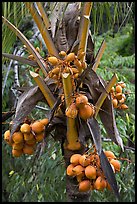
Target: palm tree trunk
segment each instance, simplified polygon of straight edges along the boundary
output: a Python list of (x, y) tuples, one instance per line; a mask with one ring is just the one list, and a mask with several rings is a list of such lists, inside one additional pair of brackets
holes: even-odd
[[(85, 192), (80, 192), (78, 188), (78, 183), (76, 177), (71, 177), (67, 175), (66, 176), (66, 190), (67, 198), (67, 202), (89, 202), (90, 197), (91, 195), (91, 191)], [(82, 149), (78, 151), (73, 151), (65, 149), (64, 150), (64, 158), (66, 167), (67, 169), (67, 167), (70, 163), (69, 161), (72, 154), (78, 153), (82, 154), (86, 151), (85, 149), (87, 148), (83, 147), (82, 148)]]

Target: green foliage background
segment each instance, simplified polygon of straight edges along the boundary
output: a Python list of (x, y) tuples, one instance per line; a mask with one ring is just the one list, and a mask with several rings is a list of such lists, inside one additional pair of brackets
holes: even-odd
[[(37, 151), (33, 156), (23, 156), (19, 158), (13, 158), (11, 154), (11, 147), (8, 146), (2, 138), (2, 202), (66, 202), (66, 193), (65, 166), (61, 150), (60, 143), (54, 141), (52, 137), (48, 137), (46, 141), (46, 145), (40, 157)], [(129, 109), (125, 111), (115, 110), (116, 121), (118, 129), (123, 140), (125, 146), (128, 146), (130, 139), (134, 144), (135, 140), (135, 64), (135, 55), (133, 50), (134, 42), (132, 34), (133, 28), (132, 24), (127, 24), (121, 31), (113, 35), (111, 30), (101, 35), (93, 36), (95, 43), (95, 51), (96, 53), (103, 39), (105, 38), (107, 46), (100, 63), (97, 72), (103, 79), (110, 80), (114, 72), (118, 74), (118, 81), (123, 81), (127, 84), (125, 90), (132, 92), (127, 96), (126, 103), (129, 107)], [(118, 184), (121, 197), (121, 202), (135, 202), (135, 152), (131, 150), (126, 150), (123, 153), (120, 148), (115, 144), (109, 141), (102, 140), (102, 145), (104, 150), (111, 150), (115, 153), (117, 157), (128, 158), (132, 162), (122, 161), (121, 159), (121, 172), (117, 173), (116, 177)], [(117, 202), (114, 194), (109, 191), (105, 190), (102, 192), (95, 191), (91, 192), (91, 202)], [(37, 119), (44, 117), (48, 113), (34, 108), (32, 115)], [(6, 92), (3, 97), (2, 106), (3, 111), (8, 110), (8, 92)], [(12, 83), (12, 73), (11, 71), (6, 85), (6, 89), (9, 90)], [(102, 138), (106, 138), (106, 133), (100, 121), (100, 126), (102, 134)], [(8, 128), (8, 124), (2, 125), (2, 137), (4, 133)], [(45, 144), (40, 143), (39, 147), (43, 145)]]

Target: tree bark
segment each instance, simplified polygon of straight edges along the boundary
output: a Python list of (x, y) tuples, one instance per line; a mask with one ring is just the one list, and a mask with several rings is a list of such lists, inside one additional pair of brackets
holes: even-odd
[[(77, 177), (71, 177), (67, 175), (66, 176), (66, 190), (67, 198), (67, 202), (89, 202), (90, 196), (91, 195), (91, 191), (84, 192), (80, 192), (78, 188), (78, 182), (76, 178)], [(83, 154), (86, 150), (87, 149), (83, 146), (79, 151), (73, 151), (65, 149), (64, 150), (64, 158), (66, 167), (67, 169), (67, 167), (70, 163), (70, 158), (72, 154), (74, 154), (78, 153)]]

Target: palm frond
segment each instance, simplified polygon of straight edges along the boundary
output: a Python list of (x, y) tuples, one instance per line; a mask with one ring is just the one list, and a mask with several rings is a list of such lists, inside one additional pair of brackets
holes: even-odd
[[(105, 31), (105, 27), (107, 24), (107, 29), (113, 29), (116, 24), (117, 29), (120, 26), (124, 19), (128, 11), (129, 11), (130, 3), (135, 3), (133, 2), (93, 2), (93, 8), (91, 14), (91, 24), (92, 34), (96, 34), (100, 33), (101, 29)], [(19, 27), (22, 23), (27, 13), (28, 15), (28, 11), (25, 6), (24, 2), (2, 2), (2, 15), (17, 27)], [(6, 26), (2, 25), (2, 48), (3, 52), (7, 53), (11, 53), (12, 51), (12, 46), (17, 38), (13, 33), (13, 32), (9, 30)], [(46, 2), (47, 7), (43, 6), (46, 10), (48, 6), (50, 12), (49, 17), (53, 14), (57, 6), (57, 2)], [(126, 18), (126, 22), (128, 21), (132, 13), (132, 7), (130, 12), (128, 18)], [(67, 8), (67, 4), (66, 7), (64, 10)], [(134, 5), (135, 4), (131, 5), (134, 6)], [(8, 34), (8, 39), (7, 37)]]
[(36, 2), (37, 5), (43, 19), (45, 25), (48, 30), (50, 26), (50, 25), (48, 17), (45, 11), (44, 10), (43, 6), (42, 6), (41, 2)]
[(58, 56), (58, 53), (56, 48), (50, 35), (46, 27), (45, 25), (44, 27), (44, 23), (41, 17), (37, 11), (33, 3), (27, 2), (25, 2), (25, 4), (32, 16), (32, 17), (34, 20), (36, 24), (39, 29), (44, 41), (50, 55), (57, 56)]
[[(107, 31), (108, 30), (115, 29), (115, 27), (116, 27), (118, 31), (118, 29), (122, 23), (125, 18), (126, 15), (130, 8), (130, 5), (132, 6), (135, 6), (130, 4), (133, 2), (93, 2), (93, 8), (91, 14), (91, 18), (92, 26), (91, 24), (92, 33), (97, 34), (99, 34)], [(130, 14), (126, 20), (125, 24), (127, 22), (128, 22), (132, 13), (130, 11)]]
[[(81, 21), (79, 29), (79, 42), (80, 40), (78, 51), (79, 49), (78, 54), (79, 57), (80, 53), (84, 52), (86, 53), (87, 44), (88, 34), (90, 21), (89, 19), (92, 7), (92, 2), (88, 2), (84, 4), (82, 14)], [(83, 61), (86, 59), (84, 59), (86, 57), (83, 57), (82, 61), (83, 60)]]
[(3, 57), (18, 61), (19, 62), (25, 64), (27, 64), (33, 67), (38, 67), (38, 63), (36, 61), (32, 60), (29, 59), (21, 56), (13, 55), (15, 54), (2, 53), (2, 55)]
[(43, 94), (48, 103), (48, 105), (52, 108), (54, 106), (55, 100), (54, 96), (51, 92), (49, 88), (44, 81), (42, 77), (38, 74), (34, 72), (30, 71), (30, 74), (33, 78)]
[(104, 39), (103, 41), (100, 48), (97, 53), (95, 59), (95, 61), (92, 68), (95, 72), (99, 64), (103, 54), (106, 47), (106, 43)]
[(113, 87), (117, 80), (117, 76), (115, 73), (108, 84), (107, 84), (105, 88), (106, 90), (106, 92), (103, 92), (98, 99), (95, 105), (96, 109), (95, 118), (96, 118), (101, 107), (104, 101), (108, 95), (108, 94), (110, 91), (112, 87)]
[[(26, 7), (25, 7), (23, 2), (2, 2), (2, 14), (5, 18), (10, 20), (11, 23), (14, 23), (15, 26), (18, 27), (21, 25), (27, 13), (27, 11)], [(2, 51), (8, 53), (12, 53), (13, 44), (14, 44), (17, 38), (12, 31), (8, 29), (8, 27), (3, 24), (2, 25)]]
[(26, 46), (28, 50), (34, 57), (38, 64), (42, 70), (45, 76), (47, 76), (46, 66), (45, 62), (38, 52), (29, 41), (20, 31), (20, 30), (17, 29), (13, 24), (9, 22), (6, 18), (2, 17), (3, 21), (9, 28), (10, 29), (14, 32), (16, 36), (18, 36), (24, 45), (26, 45)]

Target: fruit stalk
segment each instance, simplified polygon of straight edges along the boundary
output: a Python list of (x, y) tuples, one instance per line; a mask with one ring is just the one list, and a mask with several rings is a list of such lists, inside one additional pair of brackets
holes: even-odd
[[(85, 52), (86, 53), (87, 42), (88, 36), (89, 27), (90, 19), (89, 19), (91, 11), (92, 6), (92, 2), (85, 2), (83, 8), (81, 20), (79, 28), (78, 38), (80, 43), (79, 42), (78, 53), (78, 58), (82, 52)], [(83, 56), (81, 60), (81, 61), (85, 61), (85, 56)], [(82, 72), (81, 68), (79, 71)]]
[[(80, 149), (80, 145), (81, 146), (79, 141), (78, 140), (78, 135), (76, 126), (75, 121), (75, 119), (67, 117), (67, 140), (68, 144), (66, 145), (67, 149), (72, 150), (76, 150)], [(65, 98), (66, 108), (68, 108), (72, 102), (72, 97), (73, 89), (72, 84), (71, 77), (69, 73), (65, 73), (63, 74), (62, 75), (62, 79), (64, 92)]]
[(25, 2), (26, 6), (29, 10), (34, 20), (38, 27), (43, 38), (49, 53), (52, 56), (56, 56), (58, 59), (59, 57), (56, 47), (55, 49), (55, 46), (52, 40), (46, 27), (45, 27), (43, 22), (35, 7), (33, 3), (29, 2)]
[(99, 111), (104, 101), (108, 95), (111, 89), (114, 85), (115, 84), (117, 79), (117, 75), (115, 73), (108, 84), (107, 84), (105, 88), (106, 90), (106, 92), (103, 92), (98, 99), (95, 105), (96, 110), (94, 118), (95, 117), (96, 118)]
[(48, 30), (50, 26), (50, 24), (48, 18), (45, 12), (41, 2), (36, 2), (37, 5), (43, 19), (45, 25)]
[(97, 53), (96, 57), (95, 58), (95, 62), (92, 68), (96, 73), (96, 70), (99, 64), (103, 54), (106, 47), (106, 43), (104, 39), (103, 41), (100, 48)]
[(34, 72), (30, 71), (30, 74), (33, 78), (39, 87), (44, 96), (48, 103), (51, 108), (53, 107), (56, 100), (55, 99), (48, 87), (45, 83), (44, 81), (40, 76), (40, 75)]

